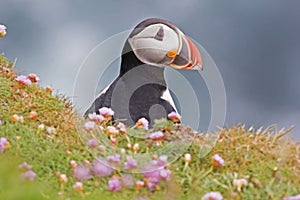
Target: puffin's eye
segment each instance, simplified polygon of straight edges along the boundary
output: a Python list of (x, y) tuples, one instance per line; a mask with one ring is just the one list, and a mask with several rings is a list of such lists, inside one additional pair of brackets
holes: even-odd
[(162, 41), (164, 37), (164, 30), (162, 26), (161, 26), (157, 33), (156, 34), (154, 38), (160, 41)]

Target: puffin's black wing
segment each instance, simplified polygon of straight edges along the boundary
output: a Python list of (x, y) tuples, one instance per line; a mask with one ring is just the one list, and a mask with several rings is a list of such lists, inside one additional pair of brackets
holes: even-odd
[(111, 102), (112, 92), (119, 78), (119, 77), (110, 85), (109, 85), (107, 90), (100, 93), (100, 95), (96, 98), (92, 104), (84, 114), (84, 117), (88, 118), (88, 114), (93, 113), (99, 114), (99, 109), (103, 107), (107, 107), (110, 108), (111, 106)]
[(85, 117), (88, 117), (88, 113), (94, 113), (99, 114), (99, 109), (103, 107), (108, 107), (112, 108), (115, 112), (114, 119), (119, 119), (124, 120), (125, 125), (133, 125), (139, 118), (145, 117), (149, 121), (150, 125), (153, 125), (154, 119), (166, 118), (169, 113), (175, 110), (171, 104), (166, 100), (161, 98), (163, 94), (166, 90), (166, 86), (158, 84), (152, 83), (141, 86), (134, 91), (130, 93), (129, 85), (127, 81), (121, 77), (118, 77), (108, 88), (107, 90), (103, 92), (97, 97), (89, 108), (85, 113)]

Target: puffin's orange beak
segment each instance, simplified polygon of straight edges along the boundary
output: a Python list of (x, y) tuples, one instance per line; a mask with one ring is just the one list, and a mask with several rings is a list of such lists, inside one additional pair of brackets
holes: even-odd
[(201, 70), (203, 69), (202, 62), (202, 58), (200, 53), (198, 49), (194, 43), (186, 36), (182, 34), (182, 46), (179, 53), (177, 50), (172, 50), (168, 52), (166, 56), (172, 58), (173, 58), (171, 64), (170, 62), (170, 66), (177, 69), (188, 70)]

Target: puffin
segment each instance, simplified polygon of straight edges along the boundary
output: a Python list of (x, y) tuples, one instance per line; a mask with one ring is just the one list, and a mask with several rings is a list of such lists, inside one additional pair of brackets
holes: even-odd
[(111, 108), (114, 112), (113, 120), (122, 120), (127, 126), (133, 126), (139, 119), (143, 118), (147, 119), (150, 125), (153, 125), (155, 119), (167, 118), (168, 114), (172, 112), (178, 112), (166, 83), (164, 76), (164, 70), (166, 66), (181, 70), (203, 70), (202, 58), (199, 50), (189, 37), (188, 37), (178, 28), (170, 22), (166, 20), (157, 18), (150, 18), (142, 21), (133, 29), (126, 40), (122, 50), (120, 68), (119, 74), (114, 81), (101, 91), (87, 110), (84, 115), (86, 118), (90, 114), (94, 113), (99, 114), (99, 109), (103, 107)]

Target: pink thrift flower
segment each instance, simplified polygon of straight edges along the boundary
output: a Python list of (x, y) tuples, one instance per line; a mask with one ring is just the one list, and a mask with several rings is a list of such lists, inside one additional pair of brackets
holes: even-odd
[(66, 174), (60, 174), (58, 175), (59, 181), (61, 184), (66, 184), (68, 181), (68, 176), (67, 178)]
[(84, 188), (83, 187), (83, 183), (81, 182), (76, 182), (73, 186), (73, 190), (76, 192), (82, 192)]
[(300, 194), (299, 194), (295, 196), (284, 197), (283, 200), (300, 200)]
[(168, 164), (167, 161), (168, 157), (167, 155), (163, 155), (161, 156), (157, 159), (150, 160), (152, 161), (150, 162), (152, 166), (157, 168), (158, 167), (162, 167)]
[(110, 167), (108, 163), (104, 163), (105, 161), (94, 160), (92, 164), (92, 168), (91, 168), (94, 175), (95, 175), (99, 177), (106, 177), (111, 175), (114, 171), (114, 169)]
[(95, 148), (99, 145), (98, 144), (97, 140), (93, 138), (93, 139), (88, 140), (87, 145), (89, 148)]
[(168, 180), (166, 181), (170, 180), (171, 175), (171, 171), (167, 169), (165, 169), (162, 167), (159, 168), (151, 171), (147, 171), (143, 173), (144, 177), (148, 179), (151, 182), (156, 184), (161, 181), (164, 180)]
[(120, 159), (120, 155), (118, 154), (114, 154), (116, 155), (111, 155), (107, 157), (107, 161), (111, 163), (118, 164), (119, 164), (121, 160)]
[(166, 155), (162, 155), (159, 157), (159, 161), (165, 164), (167, 164), (167, 162), (168, 156)]
[(117, 126), (117, 127), (122, 134), (125, 134), (126, 132), (126, 127), (124, 123), (120, 122), (119, 122)]
[(95, 125), (95, 122), (91, 121), (89, 121), (85, 123), (84, 126), (84, 127), (86, 131), (90, 131), (94, 129)]
[(141, 118), (137, 121), (135, 126), (137, 127), (144, 128), (146, 130), (150, 129), (149, 128), (149, 122), (146, 118), (142, 117), (144, 118)]
[(21, 75), (17, 77), (16, 78), (15, 80), (20, 84), (23, 85), (30, 85), (32, 83), (30, 79), (23, 75)]
[(2, 120), (0, 120), (0, 125), (2, 125)]
[(35, 74), (30, 74), (29, 73), (28, 78), (31, 82), (35, 83), (40, 81), (40, 78)]
[(32, 169), (32, 166), (30, 165), (26, 162), (23, 163), (18, 166), (19, 169), (27, 171)]
[(202, 200), (223, 200), (223, 197), (220, 192), (208, 192), (210, 193), (206, 193), (202, 198)]
[(233, 186), (237, 188), (238, 191), (242, 191), (240, 190), (248, 185), (248, 181), (246, 179), (242, 178), (243, 179), (234, 179), (233, 182)]
[(99, 109), (99, 111), (100, 115), (101, 115), (106, 118), (110, 119), (114, 114), (114, 111), (110, 108), (107, 107), (103, 107)]
[(0, 152), (2, 152), (7, 149), (10, 148), (10, 144), (6, 138), (2, 137), (0, 139)]
[(21, 178), (24, 180), (34, 181), (35, 177), (36, 177), (36, 173), (32, 172), (34, 171), (28, 170), (30, 171), (27, 171), (21, 174)]
[(141, 189), (144, 187), (145, 183), (144, 181), (138, 180), (137, 180), (135, 184), (136, 189), (140, 190)]
[(124, 163), (124, 165), (125, 169), (129, 170), (130, 169), (136, 168), (138, 164), (137, 162), (138, 161), (133, 158), (129, 158), (127, 162)]
[(70, 161), (70, 165), (72, 168), (76, 168), (78, 166), (76, 161), (72, 160)]
[(5, 25), (0, 25), (0, 37), (4, 37), (6, 34), (6, 29), (7, 29)]
[(74, 168), (73, 175), (75, 179), (81, 181), (86, 180), (90, 178), (91, 178), (91, 172), (89, 168), (88, 168), (84, 165), (78, 165), (78, 166)]
[(101, 123), (104, 119), (105, 118), (101, 115), (99, 115), (94, 112), (95, 113), (92, 113), (88, 114), (89, 119), (97, 123)]
[(216, 154), (212, 157), (211, 162), (211, 164), (216, 167), (220, 167), (225, 166), (225, 162), (224, 159), (217, 154)]
[(115, 136), (119, 133), (118, 129), (116, 127), (112, 126), (107, 126), (106, 130), (108, 135)]
[(119, 191), (120, 189), (121, 191), (121, 181), (117, 178), (114, 177), (110, 179), (108, 183), (108, 190), (115, 192)]
[(164, 180), (165, 180), (169, 181), (171, 176), (171, 171), (168, 169), (161, 169), (159, 173), (161, 174), (159, 174), (161, 179)]
[(156, 189), (157, 187), (157, 183), (154, 183), (149, 181), (148, 183), (147, 181), (147, 186), (150, 191), (151, 189), (151, 191)]
[(164, 134), (160, 131), (156, 131), (158, 132), (151, 133), (149, 137), (151, 138), (149, 139), (153, 139), (151, 140), (156, 141), (161, 140), (164, 136)]
[(176, 123), (179, 122), (180, 122), (181, 118), (181, 116), (177, 113), (173, 111), (174, 112), (172, 112), (168, 114), (168, 118), (172, 121)]

